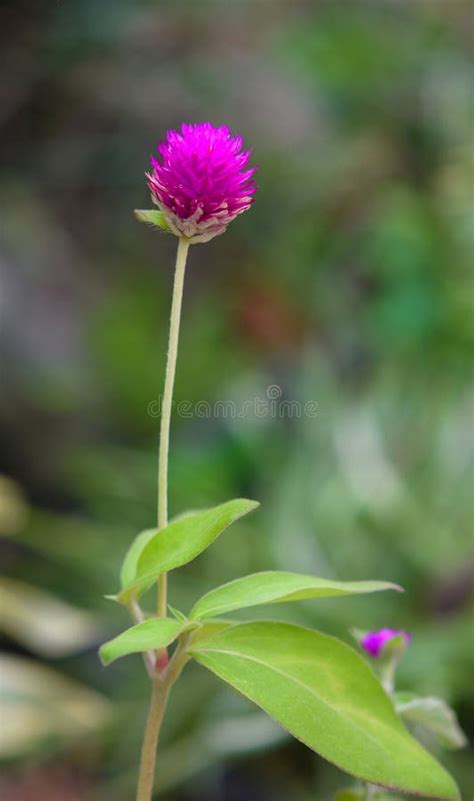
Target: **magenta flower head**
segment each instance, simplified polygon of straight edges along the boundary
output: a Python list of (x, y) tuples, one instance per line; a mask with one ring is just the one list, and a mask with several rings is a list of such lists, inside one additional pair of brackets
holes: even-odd
[(182, 124), (181, 129), (168, 131), (166, 140), (158, 145), (158, 158), (151, 157), (152, 171), (146, 174), (153, 202), (160, 208), (167, 226), (175, 235), (187, 237), (191, 243), (206, 242), (225, 231), (229, 223), (251, 206), (257, 187), (253, 178), (256, 167), (248, 167), (252, 151), (243, 149), (243, 139), (239, 136), (233, 136), (227, 126), (214, 127), (209, 121), (198, 124)]
[(411, 640), (411, 634), (405, 631), (396, 629), (383, 628), (377, 631), (369, 632), (361, 637), (360, 642), (363, 649), (372, 657), (377, 659), (383, 656), (386, 645), (396, 638), (401, 638), (403, 651), (408, 646)]

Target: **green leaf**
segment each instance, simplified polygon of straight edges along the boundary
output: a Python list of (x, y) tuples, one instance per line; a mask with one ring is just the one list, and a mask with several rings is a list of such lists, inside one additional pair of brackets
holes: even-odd
[(199, 644), (208, 639), (235, 625), (235, 621), (217, 620), (209, 620), (199, 625), (201, 626), (192, 633), (192, 646)]
[(164, 230), (167, 231), (171, 231), (165, 217), (162, 211), (158, 210), (150, 209), (152, 210), (135, 210), (134, 213), (136, 217), (139, 221), (144, 222)]
[(144, 548), (157, 532), (157, 528), (145, 530), (136, 536), (126, 555), (122, 565), (120, 576), (121, 585), (122, 589), (134, 581), (136, 577), (138, 561)]
[(234, 625), (200, 642), (191, 643), (190, 652), (195, 659), (257, 704), (297, 738), (340, 768), (366, 781), (390, 788), (450, 801), (460, 799), (454, 780), (407, 732), (397, 715), (391, 701), (362, 657), (347, 645), (331, 637), (293, 625), (273, 622), (257, 622)]
[(122, 656), (134, 653), (163, 648), (173, 642), (187, 627), (180, 622), (169, 618), (150, 618), (132, 627), (106, 643), (100, 648), (99, 655), (102, 663), (106, 666)]
[[(136, 536), (127, 552), (123, 562), (120, 575), (121, 585), (122, 589), (134, 581), (136, 577), (138, 562), (142, 552), (148, 543), (158, 532), (157, 527), (142, 531)], [(170, 523), (173, 523), (190, 515), (194, 512), (185, 512), (171, 519)], [(105, 597), (115, 600), (120, 600), (115, 595)]]
[(136, 578), (122, 590), (119, 596), (120, 601), (125, 604), (133, 597), (137, 597), (147, 589), (162, 573), (174, 569), (191, 561), (209, 546), (230, 524), (259, 506), (257, 502), (245, 499), (236, 499), (210, 509), (185, 515), (175, 520), (165, 528), (157, 532), (147, 543), (139, 556), (136, 571)]
[(306, 599), (367, 593), (390, 589), (401, 590), (397, 585), (385, 582), (375, 581), (340, 582), (283, 571), (267, 571), (240, 578), (215, 589), (203, 596), (194, 606), (190, 614), (190, 619), (197, 619), (218, 616), (237, 609), (264, 604), (271, 604)]
[(443, 748), (450, 749), (462, 748), (467, 744), (467, 740), (459, 724), (455, 713), (444, 700), (434, 697), (419, 697), (413, 694), (405, 693), (397, 693), (394, 700), (397, 711), (407, 723), (414, 727), (414, 733), (421, 736), (425, 734)]
[(366, 798), (366, 794), (352, 789), (345, 789), (338, 792), (335, 797), (335, 801), (362, 801)]

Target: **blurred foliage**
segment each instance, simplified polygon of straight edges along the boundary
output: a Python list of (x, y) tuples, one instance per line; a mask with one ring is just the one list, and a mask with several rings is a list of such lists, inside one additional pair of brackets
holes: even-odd
[[(341, 579), (381, 578), (403, 584), (406, 594), (304, 603), (301, 611), (279, 607), (276, 617), (306, 622), (347, 638), (349, 627), (397, 626), (413, 631), (413, 643), (400, 668), (399, 689), (443, 697), (455, 706), (466, 734), (473, 734), (472, 381), (469, 358), (474, 339), (472, 93), (472, 9), (468, 0), (357, 0), (350, 4), (333, 0), (180, 0), (18, 2), (2, 5), (2, 47), (8, 78), (1, 89), (2, 360), (0, 516), (7, 596), (2, 622), (5, 709), (22, 697), (25, 702), (2, 752), (5, 763), (0, 788), (3, 801), (126, 800), (131, 798), (148, 689), (140, 659), (126, 659), (104, 673), (95, 654), (101, 631), (111, 637), (124, 625), (123, 612), (102, 598), (116, 589), (118, 566), (132, 536), (155, 521), (157, 406), (163, 375), (174, 241), (137, 225), (131, 209), (148, 205), (143, 173), (156, 140), (184, 119), (225, 122), (244, 134), (258, 161), (260, 190), (255, 208), (209, 246), (192, 248), (175, 399), (196, 402), (268, 398), (267, 387), (281, 387), (281, 401), (317, 402), (317, 417), (270, 415), (173, 418), (170, 503), (173, 514), (246, 494), (262, 501), (262, 510), (222, 539), (201, 559), (171, 577), (171, 604), (188, 611), (197, 594), (245, 572), (284, 567)], [(168, 801), (326, 801), (347, 781), (195, 666), (183, 677), (166, 724), (157, 786)], [(441, 756), (459, 780), (465, 798), (474, 796), (471, 750)], [(60, 702), (67, 687), (76, 717)]]

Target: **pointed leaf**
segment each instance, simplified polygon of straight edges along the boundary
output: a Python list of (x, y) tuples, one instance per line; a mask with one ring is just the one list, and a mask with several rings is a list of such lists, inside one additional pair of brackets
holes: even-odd
[(190, 614), (190, 618), (194, 619), (218, 616), (234, 610), (264, 604), (271, 604), (305, 599), (368, 593), (390, 589), (401, 590), (397, 585), (386, 582), (374, 581), (340, 582), (283, 571), (268, 571), (251, 575), (238, 579), (212, 590), (197, 601)]
[(366, 781), (390, 788), (450, 801), (459, 799), (457, 788), (449, 774), (408, 734), (393, 708), (392, 702), (360, 655), (347, 645), (331, 637), (293, 625), (271, 622), (236, 624), (205, 640), (190, 645), (190, 653), (198, 661), (261, 707), (297, 738), (342, 769)]
[(174, 569), (191, 561), (203, 551), (232, 523), (259, 506), (257, 502), (245, 499), (236, 499), (210, 509), (182, 516), (155, 534), (141, 552), (138, 561), (135, 580), (122, 590), (119, 596), (122, 603), (126, 603), (130, 598), (140, 596), (161, 573)]
[(163, 648), (173, 642), (186, 627), (178, 621), (168, 618), (150, 618), (132, 627), (106, 643), (100, 648), (99, 655), (102, 663), (106, 666), (122, 656), (134, 653)]
[[(152, 538), (157, 535), (159, 529), (155, 528), (147, 529), (138, 534), (133, 541), (127, 552), (123, 562), (120, 575), (121, 585), (122, 589), (133, 582), (136, 578), (138, 561), (145, 547)], [(192, 512), (185, 512), (171, 519), (170, 524), (182, 519), (194, 513)], [(120, 601), (120, 598), (116, 595), (104, 596), (112, 600)]]
[(175, 619), (184, 624), (188, 622), (186, 615), (179, 610), (168, 604), (168, 608), (171, 613)]
[(444, 700), (434, 697), (419, 697), (413, 694), (405, 693), (397, 693), (394, 700), (397, 711), (407, 723), (412, 725), (416, 732), (425, 733), (442, 747), (448, 749), (462, 748), (467, 744), (467, 740), (459, 724), (455, 713)]
[(122, 565), (120, 577), (122, 589), (135, 580), (136, 576), (138, 561), (143, 550), (153, 536), (157, 535), (157, 528), (144, 530), (135, 537), (126, 555)]

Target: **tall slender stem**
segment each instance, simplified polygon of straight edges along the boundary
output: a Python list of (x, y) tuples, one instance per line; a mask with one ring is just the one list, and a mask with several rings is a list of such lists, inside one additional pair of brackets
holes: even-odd
[[(158, 529), (164, 528), (168, 522), (168, 463), (170, 428), (173, 392), (176, 368), (184, 279), (189, 240), (180, 236), (177, 251), (170, 322), (168, 349), (161, 417), (158, 470), (158, 496), (157, 517)], [(153, 790), (157, 747), (162, 723), (171, 687), (181, 671), (187, 659), (185, 652), (186, 638), (183, 638), (171, 661), (161, 675), (156, 666), (156, 656), (151, 665), (146, 661), (152, 684), (152, 693), (142, 749), (136, 801), (151, 801)], [(158, 616), (165, 617), (167, 612), (167, 573), (162, 573), (158, 581)], [(140, 614), (140, 609), (132, 608), (132, 613), (136, 616)]]
[[(184, 237), (180, 237), (178, 243), (170, 323), (167, 361), (161, 415), (158, 474), (158, 499), (157, 520), (159, 530), (168, 524), (168, 462), (170, 427), (173, 392), (176, 368), (183, 289), (187, 254), (190, 242)], [(159, 578), (158, 587), (158, 615), (162, 617), (166, 616), (167, 608), (167, 574), (163, 573)]]

